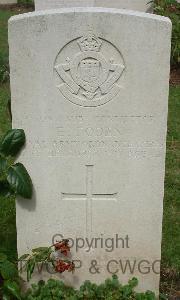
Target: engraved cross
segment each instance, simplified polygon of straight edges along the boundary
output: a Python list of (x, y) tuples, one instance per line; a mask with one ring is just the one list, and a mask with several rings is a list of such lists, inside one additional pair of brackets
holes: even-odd
[(69, 201), (73, 201), (71, 200), (77, 201), (81, 200), (86, 201), (86, 232), (88, 238), (92, 231), (92, 202), (95, 201), (103, 200), (104, 201), (117, 201), (117, 197), (118, 193), (114, 193), (100, 194), (93, 193), (93, 165), (87, 165), (86, 168), (86, 193), (84, 194), (78, 193), (61, 193), (62, 197), (62, 200)]

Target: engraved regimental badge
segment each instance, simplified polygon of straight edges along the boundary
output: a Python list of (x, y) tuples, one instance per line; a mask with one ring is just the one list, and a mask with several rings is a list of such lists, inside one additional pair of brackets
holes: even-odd
[(125, 64), (122, 56), (118, 49), (109, 42), (103, 39), (99, 38), (90, 32), (88, 35), (74, 40), (67, 44), (59, 53), (56, 59), (54, 68), (55, 68), (56, 83), (63, 96), (73, 103), (81, 106), (90, 107), (94, 107), (102, 105), (108, 102), (119, 93), (120, 89), (119, 80), (125, 68)]

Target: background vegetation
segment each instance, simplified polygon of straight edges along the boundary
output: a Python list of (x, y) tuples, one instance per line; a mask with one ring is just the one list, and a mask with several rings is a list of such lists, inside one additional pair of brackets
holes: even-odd
[(171, 19), (172, 23), (172, 43), (171, 60), (171, 64), (174, 66), (178, 66), (176, 65), (180, 64), (180, 3), (179, 3), (175, 0), (155, 0), (154, 8), (154, 12), (157, 14), (168, 17)]
[(34, 5), (34, 0), (18, 0), (18, 4), (23, 5), (27, 7), (33, 7)]

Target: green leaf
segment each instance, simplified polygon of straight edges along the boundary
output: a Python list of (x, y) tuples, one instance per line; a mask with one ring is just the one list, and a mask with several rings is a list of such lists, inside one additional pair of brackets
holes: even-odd
[(9, 155), (13, 156), (17, 155), (20, 150), (25, 143), (25, 135), (24, 130), (20, 129), (12, 129), (7, 132), (3, 138), (0, 144), (0, 152), (6, 156), (10, 156)]
[(144, 294), (146, 295), (146, 299), (149, 300), (156, 300), (156, 297), (154, 292), (148, 291)]
[(9, 168), (7, 172), (7, 179), (10, 185), (15, 191), (17, 194), (25, 198), (29, 198), (29, 200), (32, 196), (32, 182), (30, 177), (27, 171), (24, 166), (20, 163), (17, 163)]
[(49, 259), (52, 252), (52, 249), (47, 247), (39, 247), (41, 248), (33, 249), (32, 252), (34, 253), (34, 257), (36, 262), (41, 262)]
[(32, 249), (32, 251), (33, 253), (38, 252), (49, 252), (49, 247), (40, 247), (38, 248)]
[(12, 263), (9, 261), (8, 260), (4, 261), (1, 265), (0, 263), (0, 271), (1, 275), (5, 280), (15, 278), (18, 274), (16, 266)]
[(15, 281), (11, 281), (9, 280), (5, 282), (4, 285), (5, 289), (12, 295), (16, 298), (16, 299), (21, 300), (20, 289), (20, 288), (16, 282)]
[(23, 261), (27, 259), (30, 255), (29, 254), (25, 254), (23, 255), (17, 260), (22, 261)]
[(31, 278), (35, 268), (35, 259), (34, 258), (28, 261), (26, 266), (27, 268), (27, 281), (30, 281)]
[(135, 288), (138, 284), (138, 279), (136, 278), (132, 278), (132, 279), (128, 281), (130, 282), (128, 282), (130, 286), (130, 287)]

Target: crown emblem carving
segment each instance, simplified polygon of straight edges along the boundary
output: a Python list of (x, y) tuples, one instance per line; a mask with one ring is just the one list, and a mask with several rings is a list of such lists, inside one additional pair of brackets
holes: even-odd
[(80, 48), (82, 52), (90, 51), (99, 52), (102, 44), (101, 40), (93, 34), (91, 33), (88, 34), (88, 35), (81, 38), (80, 39), (78, 42)]
[[(121, 87), (119, 86), (118, 82), (121, 76), (124, 71), (125, 67), (121, 54), (116, 47), (115, 47), (109, 42), (101, 38), (90, 32), (83, 36), (74, 40), (64, 47), (62, 51), (67, 48), (69, 54), (65, 61), (65, 54), (63, 51), (63, 56), (61, 61), (61, 50), (57, 58), (58, 62), (55, 62), (54, 68), (62, 83), (57, 86), (65, 98), (78, 105), (83, 106), (90, 107), (102, 105), (108, 102), (119, 93)], [(75, 54), (72, 49), (77, 49), (77, 44), (81, 50)], [(105, 44), (105, 48), (101, 46)]]

